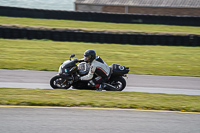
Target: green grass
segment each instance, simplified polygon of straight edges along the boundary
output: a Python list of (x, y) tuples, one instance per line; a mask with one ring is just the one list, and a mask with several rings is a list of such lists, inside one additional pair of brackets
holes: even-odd
[(161, 33), (180, 34), (200, 34), (200, 27), (186, 26), (177, 26), (163, 25), (143, 24), (134, 24), (114, 23), (95, 22), (83, 21), (66, 20), (46, 19), (39, 19), (27, 18), (7, 17), (0, 16), (0, 25), (4, 24), (15, 25), (37, 26), (46, 27), (56, 27), (71, 28), (87, 30), (99, 30), (115, 32), (140, 32)]
[(0, 105), (20, 105), (43, 106), (60, 106), (69, 107), (78, 106), (101, 107), (109, 107), (122, 108), (143, 109), (166, 110), (177, 111), (200, 112), (200, 96), (179, 95), (157, 94), (144, 93), (128, 92), (109, 92), (105, 91), (99, 92), (95, 91), (71, 90), (54, 90), (32, 89), (14, 89), (0, 88)]
[(0, 69), (14, 69), (37, 70), (56, 70), (57, 72), (59, 66), (63, 61), (68, 59), (71, 54), (76, 54), (76, 58), (83, 58), (84, 51), (88, 49), (92, 49), (96, 50), (97, 54), (109, 65), (113, 63), (124, 65), (130, 68), (130, 73), (135, 74), (167, 75), (190, 76), (200, 76), (200, 47), (193, 47), (171, 46), (152, 46), (130, 45), (108, 44), (101, 44), (74, 42), (61, 42), (38, 40), (18, 40), (0, 39)]

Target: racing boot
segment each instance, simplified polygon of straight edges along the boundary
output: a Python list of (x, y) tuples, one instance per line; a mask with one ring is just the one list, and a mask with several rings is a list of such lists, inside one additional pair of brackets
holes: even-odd
[(97, 88), (96, 91), (102, 91), (105, 87), (105, 85), (103, 84), (99, 84), (94, 86)]

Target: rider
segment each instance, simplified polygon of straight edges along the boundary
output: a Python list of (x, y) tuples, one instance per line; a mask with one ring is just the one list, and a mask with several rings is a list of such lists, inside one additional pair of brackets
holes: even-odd
[[(100, 91), (105, 87), (102, 84), (102, 83), (107, 81), (107, 79), (108, 81), (111, 75), (111, 71), (109, 66), (98, 56), (97, 56), (95, 51), (90, 49), (91, 50), (86, 50), (84, 54), (85, 60), (87, 62), (90, 64), (90, 69), (88, 74), (84, 76), (78, 78), (78, 80), (86, 80), (86, 81), (90, 80), (88, 84), (88, 86), (97, 88), (98, 91)], [(94, 73), (97, 77), (93, 79)]]

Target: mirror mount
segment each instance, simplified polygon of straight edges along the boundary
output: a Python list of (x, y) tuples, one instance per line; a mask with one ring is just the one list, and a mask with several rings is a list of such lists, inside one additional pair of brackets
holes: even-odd
[(71, 58), (75, 57), (75, 54), (72, 54), (69, 59), (71, 62)]

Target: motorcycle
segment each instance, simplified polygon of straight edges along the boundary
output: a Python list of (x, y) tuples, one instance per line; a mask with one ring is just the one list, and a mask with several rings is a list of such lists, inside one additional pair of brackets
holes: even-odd
[[(60, 66), (57, 75), (51, 78), (50, 83), (51, 87), (54, 89), (68, 89), (71, 87), (74, 89), (91, 90), (95, 90), (95, 88), (93, 87), (89, 87), (88, 84), (89, 81), (75, 81), (75, 77), (78, 75), (83, 76), (88, 74), (90, 67), (89, 63), (85, 62), (80, 62), (76, 59), (71, 59), (76, 56), (74, 55), (76, 54), (72, 54), (69, 59), (69, 60), (64, 61)], [(126, 86), (126, 80), (122, 77), (126, 77), (129, 71), (129, 67), (124, 67), (126, 66), (115, 64), (111, 64), (113, 65), (109, 66), (111, 70), (111, 76), (107, 82), (101, 84), (105, 85), (104, 86), (104, 90), (111, 91), (122, 91)], [(77, 66), (76, 63), (79, 63)], [(95, 77), (96, 76), (92, 77), (95, 78)]]

